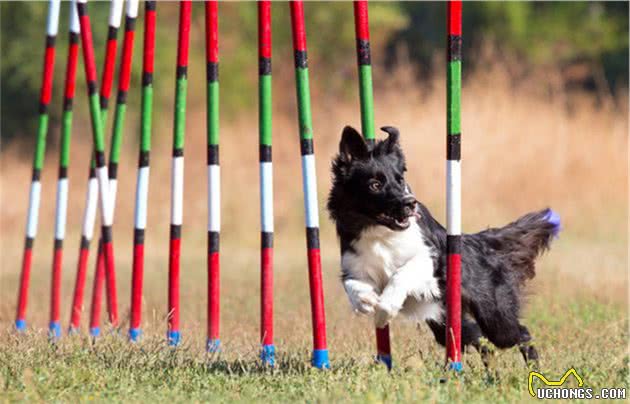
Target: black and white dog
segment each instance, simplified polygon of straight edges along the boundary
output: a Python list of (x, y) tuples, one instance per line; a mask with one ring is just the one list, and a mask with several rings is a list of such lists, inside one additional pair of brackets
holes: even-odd
[[(332, 162), (333, 184), (328, 201), (330, 216), (335, 223), (341, 246), (341, 278), (353, 309), (361, 314), (374, 314), (376, 327), (383, 327), (399, 314), (414, 321), (426, 321), (439, 344), (445, 345), (446, 231), (422, 203), (418, 202), (405, 181), (405, 159), (399, 143), (399, 131), (392, 127), (381, 128), (390, 135), (370, 147), (354, 128), (344, 127), (338, 153)], [(537, 351), (530, 343), (531, 335), (519, 320), (525, 281), (535, 276), (534, 262), (538, 255), (548, 248), (552, 239), (560, 230), (559, 217), (550, 208), (528, 214), (501, 228), (491, 228), (475, 234), (462, 235), (462, 342), (464, 346), (471, 345), (485, 353), (479, 338), (485, 337), (500, 349), (518, 345), (526, 361), (538, 359)]]

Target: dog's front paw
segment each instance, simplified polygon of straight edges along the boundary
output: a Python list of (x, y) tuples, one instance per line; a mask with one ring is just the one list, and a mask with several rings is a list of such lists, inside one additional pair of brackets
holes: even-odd
[(370, 314), (374, 313), (374, 309), (378, 301), (378, 297), (376, 293), (372, 291), (363, 291), (356, 294), (352, 300), (352, 305), (355, 312), (362, 314)]
[(375, 326), (378, 328), (382, 328), (386, 326), (399, 312), (400, 308), (395, 307), (387, 302), (380, 301), (376, 306), (375, 315)]

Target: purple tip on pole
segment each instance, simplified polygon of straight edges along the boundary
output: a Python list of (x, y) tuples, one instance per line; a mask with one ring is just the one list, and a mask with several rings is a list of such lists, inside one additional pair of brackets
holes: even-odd
[(554, 226), (553, 233), (553, 235), (557, 237), (559, 233), (562, 229), (561, 224), (561, 220), (560, 215), (556, 212), (548, 208), (548, 212), (545, 217), (545, 220)]

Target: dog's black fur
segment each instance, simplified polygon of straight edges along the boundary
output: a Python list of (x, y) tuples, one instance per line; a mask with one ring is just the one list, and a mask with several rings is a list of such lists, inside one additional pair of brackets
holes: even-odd
[[(483, 351), (479, 339), (483, 336), (499, 348), (509, 348), (518, 344), (526, 361), (539, 358), (535, 348), (529, 344), (532, 336), (519, 319), (523, 298), (523, 288), (525, 281), (535, 276), (535, 258), (548, 248), (552, 239), (560, 229), (559, 217), (550, 208), (527, 214), (502, 228), (490, 228), (481, 232), (462, 235), (462, 343)], [(352, 244), (366, 227), (383, 224), (393, 230), (401, 230), (408, 227), (404, 220), (416, 220), (427, 244), (433, 252), (434, 276), (438, 279), (443, 305), (445, 294), (446, 262), (446, 231), (423, 204), (414, 200), (410, 211), (408, 187), (404, 179), (406, 169), (404, 156), (398, 140), (398, 130), (391, 127), (382, 128), (390, 136), (372, 146), (368, 145), (357, 131), (347, 126), (342, 134), (339, 151), (332, 164), (333, 184), (328, 201), (330, 216), (335, 223), (341, 246), (342, 255), (348, 250), (352, 251)], [(439, 344), (445, 345), (445, 324), (429, 319), (428, 324)]]

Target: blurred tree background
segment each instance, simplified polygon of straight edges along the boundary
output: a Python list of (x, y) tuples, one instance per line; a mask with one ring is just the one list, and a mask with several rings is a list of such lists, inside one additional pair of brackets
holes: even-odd
[[(466, 2), (464, 8), (465, 74), (487, 68), (489, 63), (505, 63), (515, 80), (530, 75), (560, 72), (563, 87), (571, 86), (594, 95), (624, 91), (628, 83), (628, 2)], [(44, 43), (47, 2), (1, 2), (1, 141), (5, 144), (16, 140), (31, 142), (34, 138)], [(441, 2), (370, 2), (370, 20), (374, 64), (392, 70), (402, 64), (410, 64), (421, 83), (440, 71), (443, 61), (445, 38), (445, 3)], [(220, 3), (220, 51), (222, 99), (222, 113), (231, 114), (256, 107), (257, 62), (256, 37), (257, 28), (256, 3)], [(308, 2), (305, 9), (310, 64), (326, 82), (317, 84), (326, 87), (326, 97), (343, 97), (355, 92), (343, 77), (356, 74), (354, 39), (353, 11), (351, 2)], [(156, 63), (156, 107), (170, 112), (174, 79), (178, 10), (176, 3), (159, 3)], [(278, 77), (292, 77), (292, 57), (288, 5), (274, 2), (273, 17), (274, 74)], [(54, 95), (51, 111), (53, 126), (60, 116), (63, 79), (67, 45), (67, 19), (69, 3), (63, 2), (57, 48)], [(193, 9), (194, 16), (191, 49), (191, 75), (205, 76), (203, 21), (203, 4), (196, 3)], [(109, 2), (90, 2), (90, 7), (98, 65), (102, 65)], [(132, 87), (129, 103), (138, 102), (139, 94), (144, 6), (141, 5), (137, 28)], [(83, 67), (80, 63), (77, 80), (77, 104), (84, 104), (85, 90)], [(204, 94), (191, 94), (192, 101), (203, 102)]]

